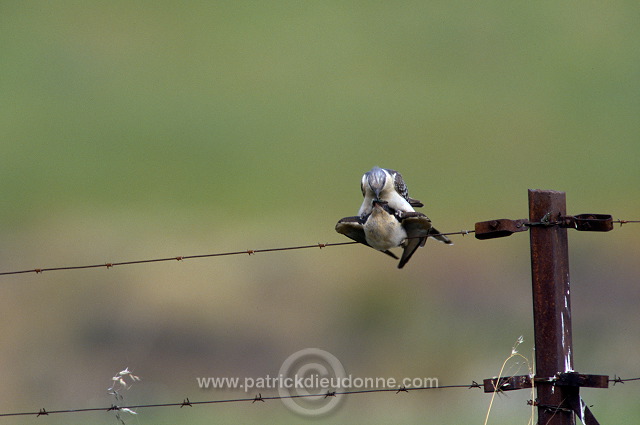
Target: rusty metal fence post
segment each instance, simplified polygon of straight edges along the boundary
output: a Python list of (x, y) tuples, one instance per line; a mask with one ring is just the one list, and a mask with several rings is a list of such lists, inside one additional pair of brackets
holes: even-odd
[[(567, 229), (557, 225), (566, 214), (566, 197), (564, 192), (535, 190), (528, 190), (529, 216), (535, 340), (536, 377), (554, 377), (561, 373), (573, 372), (573, 356), (571, 322), (570, 289)], [(537, 380), (538, 423), (550, 425), (575, 425), (574, 413), (568, 402), (574, 395), (569, 393), (574, 389), (567, 386), (555, 386), (553, 381), (546, 383)], [(548, 406), (558, 406), (549, 410)]]
[(528, 190), (529, 219), (500, 219), (475, 223), (475, 238), (483, 240), (505, 237), (517, 232), (530, 231), (530, 237), (536, 368), (533, 380), (529, 375), (484, 379), (484, 392), (507, 391), (536, 387), (538, 397), (530, 402), (538, 407), (538, 425), (575, 425), (576, 417), (585, 425), (598, 425), (598, 421), (580, 396), (580, 387), (607, 388), (609, 380), (607, 375), (586, 375), (575, 372), (573, 366), (569, 264), (567, 228), (572, 228), (579, 231), (607, 232), (613, 229), (613, 220), (609, 214), (585, 214), (570, 216), (566, 214), (566, 197), (564, 192), (545, 190)]

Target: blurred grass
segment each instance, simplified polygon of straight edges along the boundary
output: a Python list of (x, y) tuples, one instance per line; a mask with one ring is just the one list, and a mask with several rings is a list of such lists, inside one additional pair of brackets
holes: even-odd
[[(4, 1), (0, 7), (0, 91), (0, 179), (2, 190), (0, 261), (4, 270), (194, 254), (343, 240), (332, 230), (337, 218), (354, 214), (360, 203), (359, 176), (374, 165), (402, 170), (412, 195), (426, 202), (425, 211), (441, 230), (471, 229), (476, 220), (526, 217), (526, 188), (567, 190), (569, 213), (612, 213), (616, 218), (637, 219), (640, 210), (639, 123), (640, 102), (638, 5), (634, 2), (537, 3), (313, 2), (18, 2)], [(103, 404), (102, 380), (128, 364), (146, 380), (137, 390), (155, 402), (195, 391), (194, 377), (220, 372), (260, 375), (296, 350), (312, 345), (327, 349), (359, 373), (436, 374), (455, 383), (492, 376), (519, 334), (531, 341), (527, 237), (481, 243), (459, 238), (451, 249), (430, 243), (403, 273), (372, 251), (352, 246), (324, 250), (118, 269), (5, 278), (2, 298), (6, 319), (0, 334), (8, 343), (2, 350), (2, 411)], [(631, 326), (620, 329), (617, 317), (637, 326), (637, 230), (630, 226), (606, 235), (571, 234), (576, 361), (586, 373), (637, 373), (628, 354), (640, 346)], [(460, 406), (467, 394), (413, 394), (405, 409), (409, 423), (428, 414), (442, 422), (466, 422), (483, 416), (488, 399), (469, 397), (469, 411), (438, 413), (431, 405)], [(331, 421), (386, 423), (401, 413), (381, 414), (398, 400), (362, 398), (349, 402)], [(632, 387), (599, 392), (595, 413), (601, 419), (640, 414), (620, 400), (638, 393)], [(194, 413), (193, 424), (221, 415), (220, 423), (265, 419), (242, 408), (214, 408)], [(507, 398), (504, 423), (527, 417), (528, 409)], [(278, 423), (300, 420), (275, 405), (266, 418)], [(145, 412), (156, 423), (175, 422), (180, 415)], [(69, 380), (67, 370), (81, 371)]]

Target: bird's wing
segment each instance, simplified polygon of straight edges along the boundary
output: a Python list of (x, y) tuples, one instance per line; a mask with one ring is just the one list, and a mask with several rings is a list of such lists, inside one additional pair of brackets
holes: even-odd
[(401, 196), (413, 207), (423, 207), (424, 205), (421, 201), (412, 198), (408, 196), (408, 189), (401, 174), (397, 171), (392, 169), (384, 169), (394, 178), (394, 187), (397, 193)]
[(397, 268), (402, 268), (409, 260), (413, 254), (420, 246), (424, 246), (432, 228), (430, 219), (424, 214), (416, 212), (408, 212), (403, 214), (402, 224), (407, 234), (407, 239), (405, 243), (404, 250)]
[[(351, 217), (347, 217), (340, 219), (336, 225), (335, 230), (355, 241), (365, 245), (370, 246), (367, 242), (364, 231), (363, 224), (366, 220), (358, 216), (353, 216)], [(390, 251), (381, 251), (395, 259), (399, 258)]]
[(337, 232), (342, 234), (357, 242), (368, 245), (365, 236), (363, 225), (363, 221), (361, 217), (357, 216), (347, 217), (340, 219), (336, 225), (335, 229)]
[(407, 200), (412, 207), (424, 207), (424, 205), (421, 201), (408, 197), (408, 199)]
[(439, 231), (437, 229), (433, 228), (432, 228), (430, 232), (429, 236), (439, 241), (449, 245), (453, 245), (453, 243), (447, 236), (443, 235), (441, 235)]

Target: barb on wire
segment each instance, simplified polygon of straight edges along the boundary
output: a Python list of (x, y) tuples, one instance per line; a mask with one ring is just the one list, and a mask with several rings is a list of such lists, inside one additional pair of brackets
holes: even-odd
[(408, 392), (407, 388), (404, 386), (400, 387), (396, 392), (396, 394), (397, 394), (401, 392)]
[[(151, 263), (175, 261), (183, 261), (189, 259), (193, 259), (239, 255), (247, 255), (251, 256), (258, 253), (275, 252), (315, 248), (320, 248), (356, 244), (359, 242), (351, 241), (346, 242), (328, 243), (319, 243), (307, 245), (284, 247), (257, 249), (250, 249), (239, 251), (183, 256), (167, 257), (163, 258), (139, 260), (116, 262), (110, 262), (98, 264), (73, 266), (28, 269), (26, 270), (4, 272), (0, 272), (0, 276), (30, 273), (40, 274), (44, 272), (55, 271), (100, 268), (110, 269), (119, 266)], [(463, 230), (457, 232), (441, 233), (441, 235), (467, 235), (475, 231)]]
[(640, 376), (639, 378), (634, 378), (624, 379), (615, 375), (614, 374), (614, 378), (609, 380), (609, 382), (613, 382), (614, 387), (617, 383), (621, 383), (624, 384), (625, 382), (634, 381), (640, 380)]
[(234, 403), (247, 403), (264, 402), (272, 400), (276, 400), (302, 398), (320, 398), (335, 397), (339, 395), (349, 395), (375, 393), (395, 393), (425, 390), (464, 388), (468, 389), (473, 388), (482, 388), (473, 385), (466, 384), (462, 385), (433, 386), (415, 387), (386, 388), (355, 390), (335, 391), (330, 391), (325, 393), (309, 394), (302, 394), (279, 396), (263, 396), (260, 392), (252, 398), (245, 398), (225, 399), (202, 401), (191, 401), (186, 397), (182, 402), (168, 403), (145, 404), (125, 406), (112, 405), (108, 407), (85, 408), (60, 410), (46, 410), (43, 408), (38, 411), (34, 412), (0, 413), (0, 417), (19, 416), (31, 416), (36, 415), (38, 416), (65, 413), (71, 413), (105, 411), (124, 410), (147, 408), (172, 407), (180, 407), (211, 404)]
[(640, 220), (623, 220), (619, 219), (612, 222), (615, 223), (620, 224), (620, 228), (621, 227), (625, 224), (630, 223), (640, 223)]

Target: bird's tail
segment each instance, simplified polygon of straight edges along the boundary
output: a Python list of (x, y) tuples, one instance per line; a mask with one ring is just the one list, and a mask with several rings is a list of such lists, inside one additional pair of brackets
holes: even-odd
[(431, 237), (439, 241), (452, 246), (453, 242), (446, 236), (441, 234), (440, 233), (437, 229), (433, 228), (431, 228), (429, 232), (429, 237)]

